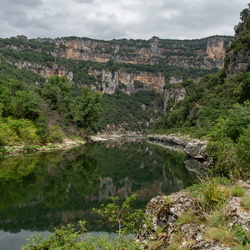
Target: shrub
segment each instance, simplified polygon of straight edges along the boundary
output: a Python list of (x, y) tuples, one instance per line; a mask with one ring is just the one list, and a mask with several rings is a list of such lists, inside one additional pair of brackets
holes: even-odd
[(217, 208), (222, 206), (226, 201), (228, 196), (228, 192), (221, 187), (223, 186), (220, 186), (220, 183), (224, 183), (226, 182), (224, 181), (228, 179), (221, 178), (215, 179), (217, 178), (213, 178), (207, 182), (199, 183), (201, 184), (196, 184), (189, 188), (190, 194), (195, 197), (199, 199), (205, 208), (205, 209), (209, 210), (213, 210)]
[(8, 118), (7, 121), (10, 128), (14, 130), (23, 143), (27, 144), (31, 144), (38, 143), (40, 140), (39, 136), (37, 134), (37, 129), (33, 122), (30, 121), (26, 119), (21, 119), (15, 120), (17, 119)]
[(56, 125), (54, 126), (49, 129), (48, 137), (47, 141), (48, 139), (48, 142), (62, 142), (63, 140), (63, 135), (59, 130), (59, 129), (58, 125)]
[(250, 237), (249, 232), (242, 228), (242, 225), (238, 224), (235, 224), (233, 227), (235, 234), (240, 242), (243, 246), (248, 245), (250, 244)]

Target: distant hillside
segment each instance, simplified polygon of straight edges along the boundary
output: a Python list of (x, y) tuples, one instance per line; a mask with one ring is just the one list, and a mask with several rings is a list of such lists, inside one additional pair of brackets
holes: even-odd
[[(103, 41), (86, 38), (69, 37), (54, 39), (28, 39), (24, 36), (19, 36), (14, 38), (0, 39), (0, 52), (2, 64), (2, 73), (6, 75), (8, 70), (14, 72), (18, 69), (23, 72), (20, 80), (30, 81), (30, 72), (33, 72), (32, 78), (36, 85), (42, 87), (47, 78), (53, 76), (65, 76), (80, 89), (84, 86), (88, 86), (93, 90), (103, 94), (103, 110), (97, 130), (122, 133), (133, 131), (145, 132), (150, 127), (154, 120), (160, 117), (163, 113), (163, 99), (162, 95), (166, 86), (173, 83), (181, 83), (188, 79), (193, 79), (197, 82), (204, 74), (215, 72), (223, 66), (227, 46), (233, 41), (233, 37), (217, 36), (194, 40), (170, 40), (154, 37), (148, 41), (142, 40), (125, 39), (108, 41)], [(10, 73), (14, 75), (20, 73)]]

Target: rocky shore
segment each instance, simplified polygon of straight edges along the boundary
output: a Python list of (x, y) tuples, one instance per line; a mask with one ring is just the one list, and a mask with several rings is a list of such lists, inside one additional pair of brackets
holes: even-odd
[(193, 139), (187, 136), (182, 136), (173, 134), (171, 135), (148, 135), (147, 137), (148, 141), (157, 144), (164, 146), (168, 146), (179, 149), (182, 149), (185, 153), (193, 158), (198, 159), (203, 159), (207, 157), (205, 150), (207, 145), (207, 141), (197, 140), (199, 139)]
[(68, 139), (62, 139), (64, 140), (60, 143), (48, 143), (44, 145), (33, 145), (9, 146), (4, 146), (0, 148), (0, 155), (15, 155), (27, 153), (41, 152), (46, 151), (52, 151), (56, 150), (67, 149), (79, 146), (84, 144), (87, 142), (77, 139), (72, 140)]
[[(142, 225), (139, 233), (136, 237), (137, 241), (145, 245), (147, 249), (209, 249), (213, 250), (248, 249), (247, 237), (249, 237), (250, 206), (244, 206), (244, 199), (250, 201), (250, 186), (247, 182), (239, 181), (231, 187), (223, 187), (227, 196), (226, 200), (223, 205), (217, 207), (213, 210), (208, 210), (201, 199), (193, 197), (190, 192), (185, 190), (166, 196), (158, 196), (150, 200), (145, 209), (145, 213), (150, 217), (150, 223)], [(232, 191), (234, 187), (241, 188), (245, 193), (240, 196)], [(245, 241), (241, 241), (243, 236), (246, 237)], [(245, 243), (246, 248), (243, 247)]]

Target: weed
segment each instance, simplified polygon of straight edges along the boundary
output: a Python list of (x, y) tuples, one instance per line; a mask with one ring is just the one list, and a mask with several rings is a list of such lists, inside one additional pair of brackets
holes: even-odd
[(202, 194), (203, 194), (205, 208), (209, 210), (213, 210), (214, 209), (222, 206), (227, 200), (228, 193), (226, 191), (219, 187), (218, 182), (217, 184), (216, 179), (212, 179), (202, 190)]
[(156, 230), (156, 233), (157, 235), (163, 232), (163, 227), (158, 226)]
[(150, 250), (155, 250), (162, 246), (163, 243), (161, 241), (155, 240), (157, 241), (150, 242), (148, 247), (149, 247)]

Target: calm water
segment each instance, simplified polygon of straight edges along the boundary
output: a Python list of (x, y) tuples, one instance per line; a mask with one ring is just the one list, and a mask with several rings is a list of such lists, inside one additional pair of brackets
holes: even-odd
[(52, 153), (44, 153), (14, 157), (0, 159), (0, 249), (11, 250), (19, 249), (26, 243), (25, 239), (34, 233), (41, 232), (48, 234), (53, 228), (70, 223), (75, 224), (80, 220), (88, 220), (87, 229), (91, 231), (108, 230), (104, 228), (99, 228), (95, 223), (95, 216), (92, 212), (92, 208), (98, 208), (101, 204), (106, 203), (109, 196), (117, 196), (122, 200), (133, 193), (137, 195), (137, 207), (143, 208), (151, 198), (158, 195), (171, 193), (192, 185), (196, 180), (196, 174), (187, 170), (184, 164), (186, 157), (183, 153), (179, 153), (148, 143), (144, 140), (126, 140), (122, 139), (110, 141), (92, 143), (79, 148), (66, 151), (59, 151)]

